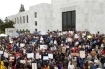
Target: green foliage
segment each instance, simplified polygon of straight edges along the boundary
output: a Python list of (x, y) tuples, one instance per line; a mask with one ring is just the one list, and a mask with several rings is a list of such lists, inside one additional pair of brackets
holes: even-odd
[(13, 21), (3, 22), (0, 18), (0, 33), (4, 33), (5, 32), (5, 28), (14, 28), (14, 25), (13, 27), (14, 23)]

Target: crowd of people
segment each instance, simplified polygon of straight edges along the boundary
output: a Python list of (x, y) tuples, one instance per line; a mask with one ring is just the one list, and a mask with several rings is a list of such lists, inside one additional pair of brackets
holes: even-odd
[[(42, 32), (28, 33), (20, 34), (20, 35), (14, 38), (6, 37), (1, 37), (0, 40), (0, 69), (99, 69), (97, 68), (105, 69), (104, 62), (105, 64), (105, 36), (104, 34), (100, 34), (99, 32), (95, 34), (92, 34), (88, 31), (54, 31), (52, 32), (48, 32), (44, 34), (40, 33)], [(31, 53), (34, 54), (30, 56), (27, 54)], [(50, 57), (48, 57), (49, 54), (53, 55)], [(81, 50), (83, 53), (83, 54), (80, 52)], [(32, 64), (36, 63), (35, 64), (35, 65)], [(28, 58), (31, 57), (33, 58)], [(22, 61), (23, 60), (25, 61)]]

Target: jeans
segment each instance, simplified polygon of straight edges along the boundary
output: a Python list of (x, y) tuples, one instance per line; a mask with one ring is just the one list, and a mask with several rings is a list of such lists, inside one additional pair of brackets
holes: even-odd
[(82, 67), (80, 67), (80, 69), (85, 69)]
[(102, 64), (102, 69), (104, 69), (104, 63), (100, 63)]

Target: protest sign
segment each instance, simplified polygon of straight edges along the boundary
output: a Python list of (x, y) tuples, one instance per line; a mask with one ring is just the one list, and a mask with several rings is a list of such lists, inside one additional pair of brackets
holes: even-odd
[(3, 51), (0, 51), (0, 54), (3, 54)]
[(26, 60), (20, 60), (20, 63), (26, 63)]
[(40, 53), (36, 53), (36, 59), (41, 59), (41, 55), (38, 54)]
[(7, 58), (8, 58), (8, 53), (4, 52), (4, 57)]
[(74, 37), (74, 38), (78, 39), (79, 37), (76, 33)]
[(47, 49), (47, 45), (40, 45), (40, 50), (45, 49)]
[(8, 61), (14, 61), (15, 57), (10, 57), (10, 60)]
[(65, 53), (66, 51), (66, 47), (62, 47), (62, 53)]
[(87, 36), (88, 40), (89, 39), (93, 37), (90, 35)]
[(80, 56), (81, 58), (85, 58), (85, 51), (80, 51)]
[(27, 58), (34, 58), (34, 53), (27, 53)]
[(24, 43), (20, 43), (20, 47), (24, 47), (26, 45)]
[(37, 69), (37, 63), (32, 63), (32, 69)]
[(47, 56), (43, 56), (43, 60), (49, 60), (49, 57)]
[(48, 54), (48, 57), (51, 59), (53, 59), (53, 54)]

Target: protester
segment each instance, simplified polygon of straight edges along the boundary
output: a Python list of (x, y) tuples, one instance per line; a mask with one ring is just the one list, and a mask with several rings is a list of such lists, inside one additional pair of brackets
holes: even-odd
[[(105, 57), (105, 37), (104, 35), (99, 33), (93, 34), (92, 34), (88, 31), (54, 31), (50, 32), (47, 32), (43, 34), (42, 32), (28, 33), (23, 33), (18, 36), (19, 37), (12, 38), (8, 37), (0, 38), (0, 58), (3, 65), (3, 67), (7, 68), (18, 69), (54, 69), (73, 69), (77, 68), (84, 69), (91, 69), (102, 68), (104, 69)], [(101, 67), (100, 65), (101, 63)]]

